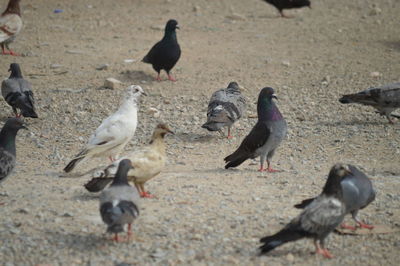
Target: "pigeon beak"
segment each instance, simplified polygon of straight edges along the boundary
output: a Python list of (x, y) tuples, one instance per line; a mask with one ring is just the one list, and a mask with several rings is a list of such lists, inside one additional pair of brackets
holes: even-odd
[(177, 24), (176, 29), (180, 29), (180, 28)]
[(272, 98), (274, 98), (278, 100), (277, 96), (274, 94), (272, 94)]
[(12, 71), (10, 67), (8, 70), (8, 72), (11, 72)]
[(307, 6), (310, 8), (308, 9), (312, 9), (311, 5)]
[(24, 125), (22, 125), (21, 128), (27, 130), (29, 130), (29, 128)]
[(141, 93), (145, 96), (148, 96), (148, 94), (144, 92)]
[(175, 134), (172, 130), (168, 129), (168, 131), (167, 129), (168, 133), (173, 134), (171, 135), (175, 135)]

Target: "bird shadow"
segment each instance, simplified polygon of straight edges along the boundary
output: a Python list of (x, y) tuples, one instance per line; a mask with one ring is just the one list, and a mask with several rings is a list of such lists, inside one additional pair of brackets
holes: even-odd
[(391, 49), (393, 49), (399, 51), (400, 51), (400, 41), (381, 41), (382, 44), (387, 47)]
[(141, 70), (127, 70), (120, 73), (121, 76), (120, 77), (121, 81), (126, 82), (132, 82), (145, 81), (151, 83), (155, 80), (155, 76), (148, 74)]
[(379, 125), (388, 124), (388, 123), (386, 120), (381, 122), (379, 121), (373, 121), (357, 120), (353, 120), (351, 121), (335, 121), (329, 122), (331, 121), (326, 122), (322, 122), (318, 123), (319, 125), (326, 126), (343, 126), (360, 125), (375, 125), (375, 126)]
[(187, 133), (183, 132), (185, 133), (178, 133), (174, 135), (180, 140), (186, 142), (198, 142), (203, 143), (208, 142), (213, 139), (217, 137), (213, 135), (205, 135), (199, 134)]
[(82, 185), (82, 189), (84, 189), (86, 193), (82, 193), (76, 194), (73, 196), (72, 197), (73, 200), (85, 201), (89, 201), (98, 200), (99, 198), (99, 193), (97, 193), (86, 191), (86, 190)]
[[(71, 249), (78, 250), (95, 250), (107, 246), (108, 239), (105, 238), (105, 236), (88, 233), (84, 233), (80, 234), (76, 233), (70, 233), (50, 232), (46, 232), (46, 235), (49, 235), (51, 239), (55, 239), (56, 241), (55, 245), (58, 246), (63, 245), (59, 248), (63, 248), (67, 247)], [(59, 241), (61, 239), (64, 241)]]

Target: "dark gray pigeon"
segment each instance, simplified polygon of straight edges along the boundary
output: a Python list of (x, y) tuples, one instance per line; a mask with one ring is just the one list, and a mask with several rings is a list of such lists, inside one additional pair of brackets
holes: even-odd
[(279, 246), (289, 242), (298, 240), (304, 238), (313, 238), (316, 249), (316, 253), (321, 254), (327, 258), (331, 258), (333, 257), (329, 251), (324, 246), (324, 240), (344, 219), (346, 209), (343, 200), (342, 190), (340, 184), (341, 181), (347, 176), (350, 171), (349, 166), (342, 164), (337, 164), (331, 168), (331, 169), (326, 183), (321, 194), (310, 204), (295, 218), (280, 231), (274, 235), (261, 238), (260, 242), (264, 244), (260, 247), (261, 254), (265, 254)]
[(157, 81), (161, 81), (160, 72), (163, 68), (167, 73), (168, 79), (172, 81), (177, 81), (170, 75), (170, 71), (175, 65), (179, 59), (181, 54), (181, 50), (177, 40), (176, 31), (179, 27), (176, 20), (171, 19), (167, 23), (165, 28), (165, 32), (164, 36), (161, 41), (157, 42), (151, 49), (148, 53), (142, 60), (142, 62), (152, 64), (154, 70), (158, 73), (157, 77)]
[(0, 132), (0, 182), (4, 181), (9, 175), (15, 167), (16, 159), (16, 147), (15, 143), (16, 137), (17, 132), (22, 128), (26, 128), (24, 125), (23, 121), (17, 118), (9, 118), (5, 124)]
[[(30, 83), (22, 77), (21, 69), (17, 63), (12, 63), (9, 70), (11, 73), (10, 77), (2, 82), (1, 89), (2, 95), (6, 101), (12, 108), (16, 116), (18, 117), (22, 116), (26, 117), (37, 118), (38, 116), (35, 110), (33, 93)], [(17, 109), (21, 109), (21, 113), (19, 115)]]
[[(375, 199), (376, 193), (374, 189), (371, 181), (366, 175), (353, 165), (349, 165), (350, 172), (341, 182), (341, 187), (343, 192), (343, 196), (344, 202), (346, 206), (346, 214), (351, 213), (353, 218), (360, 227), (364, 228), (373, 229), (373, 226), (364, 223), (358, 219), (357, 215), (359, 210), (366, 207)], [(315, 198), (303, 200), (300, 204), (295, 205), (296, 208), (304, 208), (310, 204)], [(348, 229), (355, 230), (356, 228), (352, 226), (349, 226), (343, 223), (341, 226)]]
[(310, 9), (311, 7), (311, 2), (308, 0), (263, 0), (266, 2), (272, 5), (277, 8), (281, 16), (281, 17), (290, 18), (290, 16), (285, 15), (283, 12), (284, 9), (289, 9), (300, 8), (308, 6)]
[(127, 178), (127, 173), (132, 167), (131, 161), (127, 159), (123, 159), (119, 164), (117, 172), (111, 185), (100, 194), (100, 212), (102, 219), (107, 225), (107, 232), (115, 234), (113, 239), (117, 242), (119, 241), (118, 234), (124, 231), (124, 225), (128, 223), (128, 241), (132, 233), (131, 230), (131, 225), (138, 216), (139, 212), (138, 206), (139, 196), (137, 189), (129, 185)]
[[(269, 87), (265, 87), (260, 92), (257, 105), (258, 121), (249, 134), (245, 138), (237, 150), (233, 153), (224, 159), (226, 163), (225, 168), (236, 167), (248, 159), (253, 159), (260, 156), (260, 171), (276, 172), (277, 170), (272, 169), (271, 164), (271, 160), (277, 147), (278, 147), (287, 134), (287, 124), (285, 120), (273, 100), (273, 98), (277, 98), (274, 93), (273, 89)], [(267, 160), (268, 168), (264, 170), (264, 162)]]
[(400, 118), (399, 116), (391, 115), (392, 112), (400, 107), (400, 82), (386, 85), (379, 87), (374, 88), (374, 87), (368, 89), (354, 94), (350, 94), (344, 95), (339, 100), (342, 104), (353, 103), (357, 103), (365, 105), (371, 106), (377, 109), (380, 114), (385, 116), (389, 121), (392, 125), (394, 122), (390, 116)]
[(230, 82), (227, 88), (221, 89), (213, 93), (210, 100), (208, 105), (207, 118), (207, 122), (201, 126), (205, 128), (210, 131), (217, 131), (222, 132), (222, 127), (228, 127), (228, 138), (233, 138), (230, 134), (231, 127), (236, 121), (242, 117), (246, 107), (246, 100), (242, 95), (239, 86), (236, 82)]

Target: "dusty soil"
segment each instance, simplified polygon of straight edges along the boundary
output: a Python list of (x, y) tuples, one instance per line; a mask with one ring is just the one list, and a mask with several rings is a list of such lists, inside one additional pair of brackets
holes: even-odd
[[(329, 169), (336, 161), (357, 164), (371, 177), (378, 192), (376, 201), (359, 214), (362, 219), (373, 224), (385, 225), (396, 230), (400, 229), (400, 122), (392, 126), (369, 107), (340, 104), (337, 99), (342, 94), (400, 80), (400, 29), (399, 24), (400, 0), (327, 0), (313, 1), (312, 9), (288, 11), (294, 19), (281, 19), (274, 8), (258, 0), (241, 1), (135, 0), (41, 1), (23, 0), (22, 4), (24, 27), (12, 47), (25, 57), (1, 56), (0, 73), (5, 79), (10, 62), (20, 62), (24, 76), (33, 83), (40, 119), (28, 120), (30, 132), (20, 132), (17, 141), (18, 164), (13, 175), (0, 185), (1, 216), (0, 221), (0, 265), (116, 265), (122, 263), (137, 265), (161, 264), (166, 265), (288, 265), (397, 265), (400, 243), (400, 233), (358, 236), (330, 235), (327, 245), (336, 258), (329, 260), (314, 255), (311, 241), (305, 240), (283, 246), (263, 257), (257, 257), (258, 238), (277, 230), (300, 212), (291, 206), (305, 198), (319, 193)], [(165, 171), (147, 184), (147, 188), (159, 198), (141, 200), (141, 215), (133, 227), (138, 240), (128, 243), (116, 244), (109, 241), (98, 213), (98, 195), (87, 192), (82, 186), (91, 176), (60, 178), (61, 170), (72, 156), (82, 148), (90, 135), (103, 119), (117, 109), (123, 89), (99, 89), (107, 77), (115, 77), (127, 84), (140, 84), (150, 95), (142, 99), (138, 128), (135, 137), (126, 150), (133, 150), (147, 142), (153, 129), (158, 121), (168, 122), (177, 135), (167, 137), (169, 161)], [(288, 123), (290, 133), (273, 158), (274, 166), (284, 172), (271, 174), (256, 172), (258, 166), (249, 161), (234, 170), (224, 170), (223, 158), (235, 149), (256, 121), (246, 115), (234, 128), (234, 140), (223, 139), (199, 127), (205, 120), (208, 100), (212, 92), (227, 85), (231, 81), (236, 81), (245, 88), (244, 93), (249, 102), (247, 115), (255, 114), (257, 96), (261, 87), (273, 86), (279, 98), (278, 104)], [(178, 82), (154, 82), (155, 74), (150, 65), (139, 63), (141, 59), (164, 32), (160, 29), (169, 18), (175, 18), (182, 27), (177, 36), (182, 49), (182, 57), (172, 72)], [(98, 160), (81, 166), (81, 172), (106, 164), (107, 160)], [(1, 99), (1, 122), (11, 115), (11, 108)], [(160, 117), (156, 118), (148, 112), (150, 106), (161, 111)], [(101, 64), (110, 64), (107, 70), (95, 70)], [(53, 9), (63, 9), (62, 13), (54, 14)], [(124, 59), (135, 59), (134, 63), (125, 63)]]

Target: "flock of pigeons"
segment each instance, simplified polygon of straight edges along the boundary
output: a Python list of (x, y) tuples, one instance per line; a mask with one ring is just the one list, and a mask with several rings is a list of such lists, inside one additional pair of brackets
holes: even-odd
[[(166, 134), (174, 134), (167, 124), (159, 123), (155, 129), (149, 145), (119, 159), (119, 155), (135, 133), (137, 125), (137, 115), (140, 96), (147, 95), (140, 86), (131, 85), (127, 89), (119, 109), (103, 121), (90, 138), (86, 145), (65, 167), (64, 171), (68, 173), (81, 163), (95, 157), (108, 157), (112, 163), (103, 170), (95, 173), (93, 178), (85, 186), (89, 192), (100, 192), (100, 213), (103, 220), (108, 225), (107, 231), (114, 234), (114, 240), (119, 241), (118, 234), (124, 231), (124, 226), (128, 224), (128, 240), (131, 235), (131, 224), (139, 214), (138, 202), (140, 197), (154, 197), (143, 188), (146, 182), (161, 172), (165, 164), (166, 155), (164, 138)], [(354, 166), (345, 164), (335, 164), (330, 171), (325, 185), (320, 195), (314, 198), (305, 200), (294, 207), (305, 209), (280, 231), (273, 235), (261, 238), (261, 255), (285, 243), (303, 238), (313, 238), (317, 252), (328, 258), (333, 257), (324, 246), (324, 239), (339, 225), (355, 230), (355, 227), (342, 224), (345, 215), (349, 213), (360, 227), (372, 229), (372, 225), (367, 225), (357, 218), (358, 211), (364, 208), (375, 199), (375, 192), (371, 182), (367, 176)], [(226, 163), (225, 168), (237, 167), (248, 159), (260, 158), (260, 171), (277, 172), (270, 164), (275, 151), (287, 134), (287, 124), (273, 99), (277, 98), (272, 87), (264, 87), (259, 93), (257, 105), (258, 121), (236, 150), (224, 159)], [(38, 118), (30, 82), (24, 79), (19, 64), (13, 63), (10, 67), (11, 76), (2, 82), (1, 88), (2, 96), (11, 107), (16, 117), (7, 119), (0, 133), (0, 182), (4, 181), (14, 168), (16, 161), (16, 150), (15, 141), (18, 130), (26, 128), (20, 117)], [(240, 86), (235, 82), (230, 82), (228, 87), (214, 92), (208, 105), (207, 121), (202, 127), (210, 131), (222, 131), (224, 127), (228, 128), (227, 138), (232, 138), (231, 131), (232, 125), (243, 116), (246, 109), (246, 100), (241, 93)], [(157, 73), (157, 80), (161, 81), (160, 74), (161, 70), (166, 70), (169, 80), (175, 81), (170, 72), (180, 58), (181, 53), (175, 30), (179, 28), (176, 20), (169, 20), (166, 25), (163, 39), (154, 45), (142, 61), (151, 64)], [(390, 123), (394, 123), (391, 112), (400, 107), (400, 82), (376, 88), (371, 88), (355, 94), (344, 95), (339, 101), (343, 103), (358, 103), (375, 107), (381, 115), (385, 115)], [(16, 55), (8, 46), (21, 29), (22, 23), (19, 4), (20, 0), (10, 0), (6, 9), (0, 17), (0, 43), (3, 54)], [(265, 0), (277, 8), (284, 18), (283, 9), (310, 6), (309, 0)], [(129, 181), (133, 182), (135, 187), (130, 186)], [(266, 160), (267, 168), (263, 167)]]

